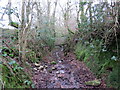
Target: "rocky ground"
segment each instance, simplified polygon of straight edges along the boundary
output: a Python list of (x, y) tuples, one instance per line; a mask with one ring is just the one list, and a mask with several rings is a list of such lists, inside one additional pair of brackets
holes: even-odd
[(34, 74), (32, 79), (34, 83), (36, 88), (104, 88), (105, 86), (104, 81), (100, 80), (98, 81), (102, 82), (98, 85), (86, 85), (85, 82), (89, 81), (96, 80), (96, 78), (94, 74), (88, 69), (90, 68), (87, 68), (83, 62), (76, 60), (76, 58), (74, 54), (72, 53), (68, 53), (67, 56), (64, 56), (63, 50), (58, 48), (54, 50), (48, 55), (43, 58), (43, 61), (40, 61), (40, 63), (34, 63), (36, 64), (32, 67), (34, 68), (33, 70)]

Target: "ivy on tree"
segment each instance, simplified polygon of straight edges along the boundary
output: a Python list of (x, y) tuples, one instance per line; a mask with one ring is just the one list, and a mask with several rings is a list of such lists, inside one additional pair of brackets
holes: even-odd
[(19, 24), (16, 22), (11, 21), (9, 24), (9, 25), (14, 27), (17, 28), (19, 27)]

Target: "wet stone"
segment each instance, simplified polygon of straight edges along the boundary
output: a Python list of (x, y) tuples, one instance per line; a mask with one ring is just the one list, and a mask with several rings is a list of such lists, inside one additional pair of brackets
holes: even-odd
[(66, 72), (64, 70), (60, 70), (58, 71), (62, 74)]
[(59, 60), (58, 62), (61, 63), (63, 61)]
[(61, 72), (57, 71), (56, 70), (56, 74), (59, 74)]
[(36, 64), (35, 62), (35, 66), (38, 67), (41, 65), (37, 63)]
[(56, 70), (57, 68), (56, 67), (52, 67), (52, 70)]
[(59, 63), (63, 62), (63, 60), (58, 60)]
[(37, 71), (37, 68), (34, 68), (35, 71)]
[(41, 66), (37, 69), (42, 70), (44, 69), (44, 66)]

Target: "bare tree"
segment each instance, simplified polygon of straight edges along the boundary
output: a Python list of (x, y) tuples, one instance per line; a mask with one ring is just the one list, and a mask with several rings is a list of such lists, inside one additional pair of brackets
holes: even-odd
[(56, 37), (55, 26), (56, 17), (55, 19), (56, 13), (56, 9), (58, 1), (59, 0), (56, 0), (54, 3), (55, 5), (53, 13), (52, 17), (53, 15), (53, 27), (52, 28), (54, 32), (54, 37)]
[(69, 24), (69, 20), (71, 16), (72, 6), (74, 6), (70, 3), (72, 2), (68, 0), (66, 4), (66, 7), (63, 8), (60, 4), (60, 6), (62, 10), (61, 10), (63, 14), (64, 24), (65, 28), (69, 31), (68, 32), (73, 34), (74, 33), (70, 30), (69, 26), (68, 22)]
[(91, 7), (92, 3), (91, 1), (88, 5), (89, 9), (89, 13), (90, 23), (90, 28), (92, 31), (92, 26), (93, 22), (92, 17), (92, 11)]
[[(77, 17), (77, 27), (80, 28), (80, 15), (81, 7), (80, 0), (79, 1), (79, 5), (78, 7), (76, 3), (76, 5)], [(77, 9), (78, 9), (78, 10), (77, 11)]]
[(23, 39), (23, 31), (25, 27), (25, 4), (24, 0), (22, 0), (22, 4), (21, 17), (21, 24), (19, 32), (19, 59), (21, 63), (23, 61), (25, 56), (24, 55), (26, 54), (23, 54), (23, 51), (22, 47), (24, 42), (23, 41), (24, 37)]
[(8, 15), (9, 23), (12, 22), (11, 15), (11, 0), (9, 0), (8, 3)]
[(47, 12), (48, 24), (49, 27), (50, 23), (49, 25), (50, 22), (50, 16), (51, 8), (51, 4), (50, 0), (47, 0)]
[[(27, 41), (30, 31), (30, 29), (32, 21), (33, 14), (32, 13), (34, 4), (33, 2), (30, 8), (30, 0), (27, 1), (29, 2), (26, 2), (23, 0), (22, 3), (21, 18), (21, 24), (19, 32), (19, 53), (20, 51), (19, 56), (20, 61), (24, 62), (26, 58), (25, 56), (26, 54)], [(25, 21), (25, 18), (27, 18), (27, 21)], [(31, 16), (31, 17), (28, 16), (32, 15)]]

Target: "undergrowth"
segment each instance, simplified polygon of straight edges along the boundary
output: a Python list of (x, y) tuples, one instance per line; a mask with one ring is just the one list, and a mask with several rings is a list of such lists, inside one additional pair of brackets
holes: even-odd
[[(115, 8), (118, 6), (116, 6), (113, 8), (112, 9), (117, 13), (115, 17), (117, 18), (113, 18), (113, 11), (110, 16), (105, 12), (104, 11), (106, 7), (111, 7), (111, 5), (110, 4), (106, 2), (101, 2), (103, 3), (93, 5), (92, 8), (96, 9), (97, 10), (92, 10), (91, 8), (91, 16), (89, 17), (87, 17), (87, 15), (83, 13), (84, 15), (84, 17), (81, 16), (83, 19), (82, 23), (79, 23), (78, 26), (78, 32), (73, 36), (76, 37), (72, 40), (77, 40), (77, 42), (74, 46), (76, 57), (80, 60), (85, 62), (86, 64), (98, 78), (105, 80), (108, 87), (112, 87), (116, 88), (120, 87), (119, 82), (119, 75), (120, 73), (117, 71), (120, 69), (119, 64), (120, 66), (120, 34), (119, 30), (120, 30), (119, 24), (120, 24), (119, 16), (120, 14), (116, 11), (118, 10), (119, 12), (120, 8)], [(107, 17), (111, 17), (113, 19), (105, 19), (106, 15)], [(94, 15), (92, 15), (93, 13), (94, 11)], [(96, 18), (96, 20), (93, 19)]]
[(5, 61), (0, 63), (0, 68), (2, 68), (1, 74), (2, 76), (1, 75), (2, 80), (1, 78), (2, 82), (1, 80), (2, 86), (2, 88), (27, 88), (34, 87), (34, 86), (31, 80), (30, 75), (24, 71), (24, 67), (20, 66), (15, 60), (6, 60), (8, 61), (4, 60)]
[[(1, 58), (0, 63), (0, 83), (2, 88), (28, 88), (33, 87), (34, 89), (34, 85), (31, 79), (32, 76), (31, 71), (31, 66), (30, 64), (38, 61), (38, 58), (37, 60), (36, 56), (35, 52), (29, 49), (27, 49), (26, 58), (26, 63), (25, 61), (23, 66), (22, 64), (19, 60), (19, 53), (20, 53), (18, 49), (18, 34), (17, 36), (18, 32), (15, 30), (12, 31), (14, 32), (9, 32), (12, 30), (7, 30), (9, 29), (5, 30), (4, 31), (2, 34), (2, 47), (0, 47), (0, 60)], [(29, 72), (26, 72), (26, 69), (29, 68)]]
[(98, 78), (101, 78), (105, 80), (107, 84), (108, 87), (113, 87), (117, 88), (119, 86), (118, 84), (118, 80), (119, 76), (118, 75), (118, 71), (120, 68), (119, 66), (118, 68), (118, 64), (120, 64), (119, 57), (118, 57), (116, 52), (112, 51), (113, 49), (111, 48), (114, 48), (114, 46), (110, 48), (112, 49), (108, 49), (103, 45), (103, 41), (98, 40), (94, 40), (91, 42), (86, 41), (83, 43), (79, 42), (76, 46), (75, 49), (75, 53), (78, 59), (85, 62), (86, 64)]

